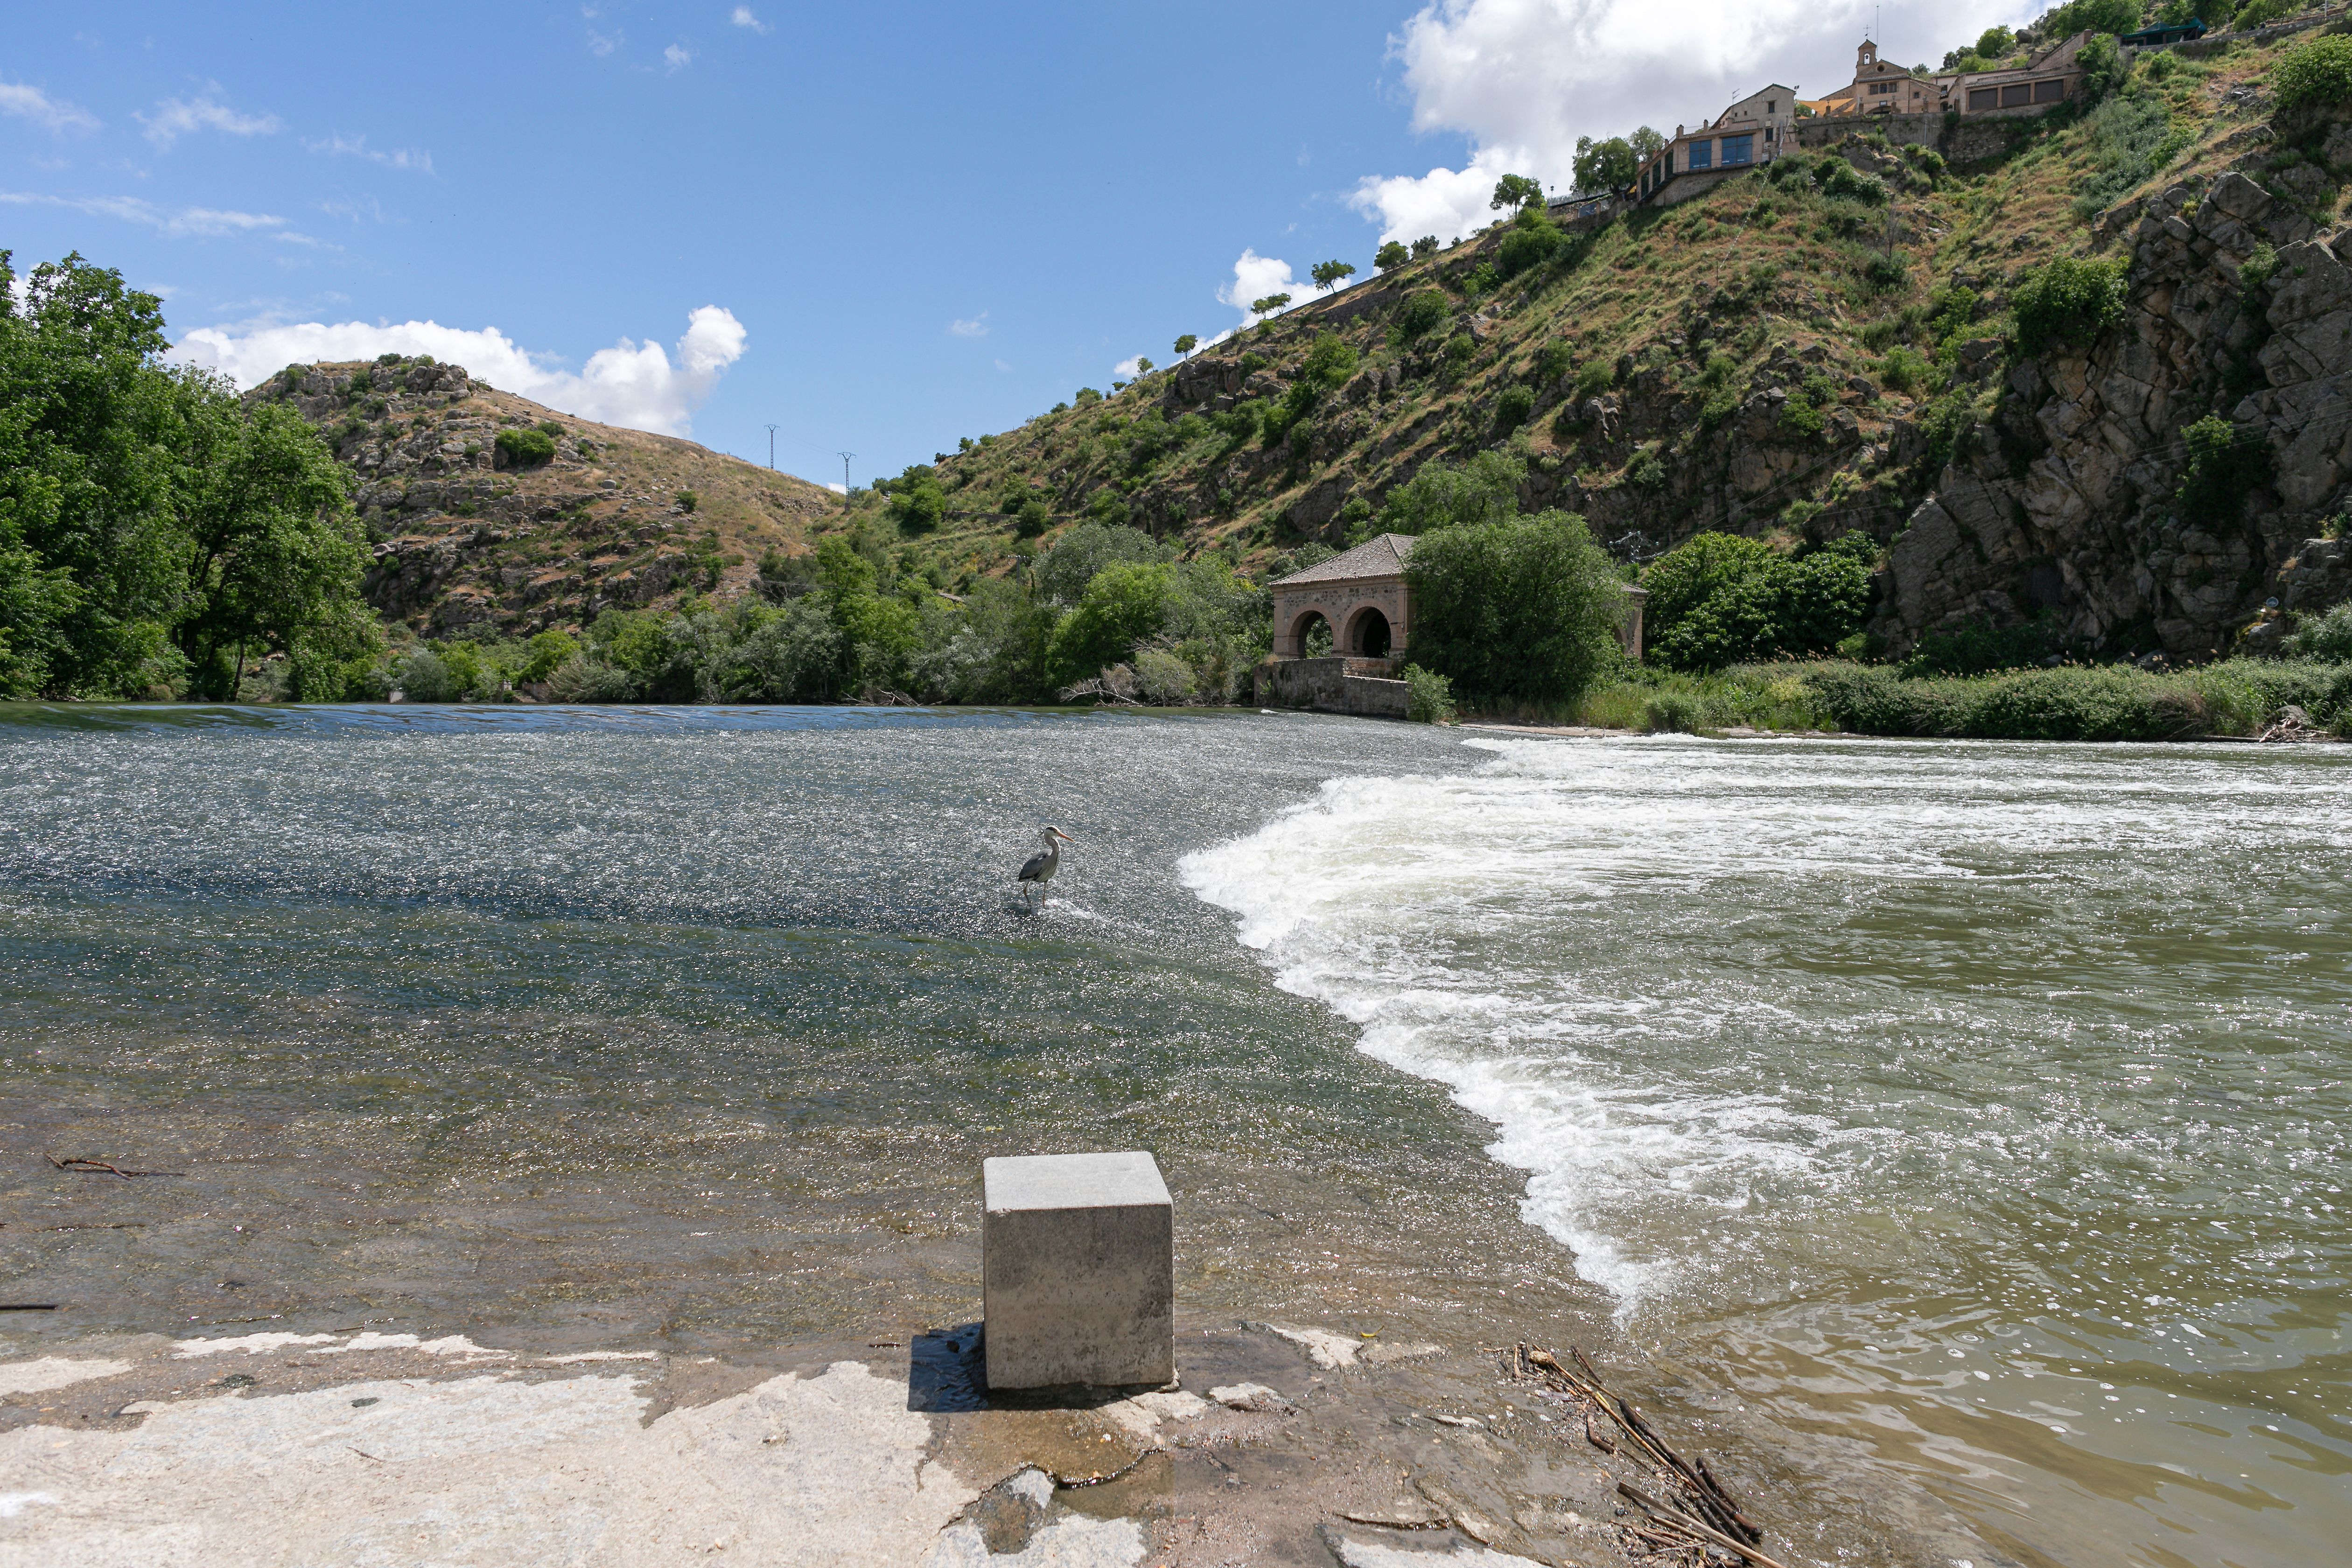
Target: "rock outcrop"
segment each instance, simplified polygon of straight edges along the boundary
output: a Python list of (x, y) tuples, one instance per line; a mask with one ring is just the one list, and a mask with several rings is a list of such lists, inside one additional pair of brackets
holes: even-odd
[[(2262, 644), (2266, 600), (2290, 611), (2324, 607), (2352, 588), (2352, 559), (2324, 533), (2351, 499), (2352, 228), (2321, 232), (2305, 212), (2236, 172), (2204, 185), (2184, 182), (2150, 201), (2133, 229), (2126, 320), (2086, 353), (2063, 352), (2011, 367), (2000, 400), (1893, 542), (1881, 627), (1898, 651), (1922, 636), (1979, 620), (2000, 624), (2046, 612), (2060, 640), (2101, 652), (2203, 658), (2230, 651), (2243, 634)], [(2270, 479), (2251, 489), (2235, 517), (2190, 521), (2179, 502), (2188, 458), (2181, 429), (2213, 411), (2228, 417), (2243, 449), (2266, 454)]]

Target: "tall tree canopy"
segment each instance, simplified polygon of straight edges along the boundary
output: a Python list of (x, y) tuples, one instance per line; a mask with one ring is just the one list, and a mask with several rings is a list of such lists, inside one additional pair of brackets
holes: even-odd
[(293, 655), (301, 696), (341, 698), (342, 672), (371, 651), (375, 633), (357, 597), (364, 554), (343, 471), (316, 433), (283, 405), (246, 405), (227, 383), (195, 368), (167, 365), (160, 300), (76, 256), (34, 268), (18, 293), (8, 253), (0, 250), (0, 695), (110, 697), (160, 694), (233, 697), (242, 654), (278, 650)]

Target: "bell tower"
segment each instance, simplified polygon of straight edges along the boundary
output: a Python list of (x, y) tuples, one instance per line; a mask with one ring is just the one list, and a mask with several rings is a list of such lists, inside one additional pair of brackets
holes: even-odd
[(1856, 73), (1858, 77), (1865, 73), (1867, 69), (1876, 64), (1877, 57), (1875, 43), (1866, 39), (1858, 47)]

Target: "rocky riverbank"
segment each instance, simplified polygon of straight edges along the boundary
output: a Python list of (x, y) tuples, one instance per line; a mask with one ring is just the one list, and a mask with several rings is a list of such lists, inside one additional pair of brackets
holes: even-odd
[[(448, 1335), (270, 1331), (175, 1340), (150, 1334), (87, 1341), (0, 1363), (0, 1468), (10, 1479), (0, 1513), (0, 1563), (673, 1563), (1089, 1565), (1339, 1563), (1367, 1568), (1408, 1564), (1646, 1563), (1671, 1534), (1626, 1501), (1620, 1482), (1664, 1498), (1677, 1486), (1598, 1409), (1488, 1350), (1365, 1339), (1344, 1329), (1226, 1321), (1182, 1326), (1177, 1386), (992, 1402), (978, 1385), (978, 1325), (865, 1341), (701, 1355), (628, 1349), (541, 1356)], [(1773, 1475), (1724, 1458), (1719, 1444), (1742, 1441), (1732, 1400), (1712, 1419), (1659, 1418), (1658, 1426), (1705, 1447), (1780, 1562), (1837, 1560), (1872, 1542), (1877, 1561), (1920, 1562), (1975, 1549), (1943, 1530), (1880, 1518), (1791, 1521)]]

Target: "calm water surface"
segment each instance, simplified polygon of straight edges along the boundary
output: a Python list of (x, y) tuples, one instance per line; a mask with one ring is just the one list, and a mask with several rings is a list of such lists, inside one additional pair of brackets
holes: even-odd
[[(971, 1310), (971, 1175), (981, 1154), (1035, 1147), (1154, 1147), (1184, 1205), (1187, 1300), (1465, 1330), (1597, 1314), (1761, 1429), (1790, 1435), (1851, 1503), (1923, 1488), (2022, 1563), (2280, 1564), (2336, 1560), (2352, 1531), (2346, 1304), (2352, 759), (2333, 750), (1513, 740), (1294, 716), (331, 710), (0, 710), (0, 1270), (8, 1298), (68, 1300), (71, 1323), (0, 1326), (18, 1349), (91, 1329), (430, 1321), (553, 1344), (724, 1343), (942, 1321)], [(1077, 836), (1053, 900), (1032, 913), (1003, 886), (1045, 819)], [(132, 1160), (189, 1173), (142, 1183), (61, 1176), (39, 1152)]]

